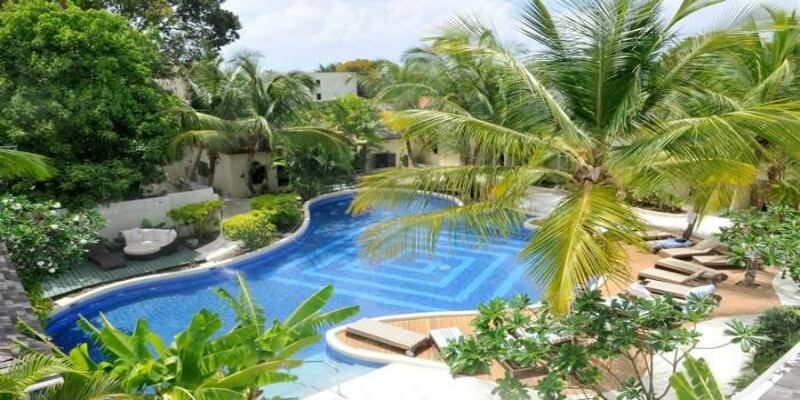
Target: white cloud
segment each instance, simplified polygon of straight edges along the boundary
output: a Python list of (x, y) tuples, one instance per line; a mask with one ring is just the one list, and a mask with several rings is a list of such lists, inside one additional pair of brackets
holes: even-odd
[[(239, 14), (242, 24), (241, 39), (224, 49), (224, 54), (229, 56), (243, 50), (257, 51), (265, 56), (265, 65), (278, 70), (302, 69), (310, 70), (321, 64), (361, 58), (398, 60), (405, 50), (420, 43), (420, 39), (455, 15), (478, 15), (484, 22), (494, 25), (505, 40), (525, 40), (518, 30), (519, 3), (525, 0), (228, 0), (223, 6)], [(756, 3), (762, 0), (732, 0), (727, 5), (704, 11), (686, 21), (683, 31), (695, 32), (717, 25), (739, 5)], [(763, 0), (788, 7), (800, 7), (800, 0)], [(665, 0), (665, 9), (675, 10), (681, 0)]]
[(403, 51), (420, 43), (420, 38), (432, 32), (435, 28), (456, 15), (479, 15), (481, 19), (496, 26), (505, 37), (519, 36), (516, 30), (516, 17), (518, 10), (511, 0), (267, 0), (230, 0), (223, 6), (237, 13), (242, 21), (241, 39), (224, 49), (228, 56), (244, 49), (257, 51), (264, 55), (266, 64), (273, 68), (281, 70), (296, 69), (314, 69), (318, 64), (342, 61), (359, 57), (398, 60)]

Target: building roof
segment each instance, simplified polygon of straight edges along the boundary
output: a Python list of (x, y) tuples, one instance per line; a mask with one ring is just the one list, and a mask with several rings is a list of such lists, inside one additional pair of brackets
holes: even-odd
[(26, 343), (39, 350), (47, 350), (41, 344), (31, 341), (17, 330), (17, 321), (22, 320), (35, 329), (41, 331), (41, 326), (36, 316), (20, 281), (15, 268), (8, 257), (6, 246), (0, 242), (0, 359), (8, 358), (9, 354), (8, 348), (14, 347), (15, 339)]

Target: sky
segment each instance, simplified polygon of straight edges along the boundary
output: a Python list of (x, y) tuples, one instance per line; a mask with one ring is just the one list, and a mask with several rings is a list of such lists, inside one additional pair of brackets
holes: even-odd
[[(503, 40), (530, 43), (518, 30), (519, 4), (526, 0), (227, 0), (222, 6), (238, 14), (242, 24), (241, 39), (223, 49), (223, 55), (229, 57), (243, 51), (254, 51), (264, 56), (264, 66), (277, 71), (299, 70), (312, 71), (320, 65), (360, 58), (399, 60), (406, 49), (420, 45), (421, 39), (455, 16), (462, 15), (469, 16), (474, 15), (495, 28)], [(756, 3), (764, 3), (800, 9), (800, 0), (730, 0), (725, 5), (712, 7), (685, 21), (681, 29), (687, 33), (705, 30), (722, 23), (732, 10)], [(663, 0), (668, 11), (676, 9), (681, 0)], [(547, 0), (555, 4), (559, 0)]]

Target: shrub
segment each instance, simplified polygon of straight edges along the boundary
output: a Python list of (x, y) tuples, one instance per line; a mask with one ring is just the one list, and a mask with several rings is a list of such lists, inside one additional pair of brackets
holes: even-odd
[(59, 203), (53, 202), (33, 203), (25, 197), (6, 196), (0, 197), (0, 236), (6, 244), (11, 259), (15, 264), (23, 280), (35, 279), (39, 275), (48, 273), (52, 274), (67, 269), (83, 260), (87, 245), (98, 242), (98, 232), (103, 224), (102, 217), (95, 211), (79, 213), (61, 212)]
[(736, 380), (736, 386), (741, 389), (748, 385), (800, 341), (800, 307), (785, 306), (772, 308), (759, 317), (756, 325), (758, 334), (766, 337), (770, 340), (755, 347), (755, 352), (746, 372)]
[(250, 201), (251, 208), (255, 210), (273, 211), (272, 223), (280, 229), (284, 231), (294, 228), (300, 223), (302, 216), (301, 209), (297, 197), (294, 193), (287, 193), (283, 194), (270, 194), (254, 197)]
[(719, 238), (729, 245), (733, 257), (739, 265), (745, 265), (747, 253), (753, 251), (764, 264), (783, 268), (796, 281), (800, 281), (800, 249), (797, 245), (800, 241), (800, 210), (787, 206), (772, 206), (766, 211), (755, 209), (731, 213), (732, 226), (728, 228), (723, 228)]
[(191, 233), (197, 237), (203, 239), (209, 238), (219, 225), (219, 211), (225, 203), (221, 200), (212, 200), (209, 201), (194, 203), (168, 211), (168, 216), (180, 225), (191, 227), (190, 228)]
[(247, 213), (234, 216), (224, 221), (222, 225), (223, 234), (226, 239), (243, 242), (245, 249), (252, 250), (263, 247), (269, 244), (277, 229), (275, 225), (271, 222), (273, 217), (273, 212), (265, 210), (254, 210)]

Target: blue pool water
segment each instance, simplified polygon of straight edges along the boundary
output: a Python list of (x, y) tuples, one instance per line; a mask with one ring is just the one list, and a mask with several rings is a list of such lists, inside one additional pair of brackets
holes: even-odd
[[(87, 339), (74, 323), (80, 314), (96, 322), (101, 312), (120, 329), (131, 329), (137, 319), (144, 318), (149, 321), (150, 328), (168, 340), (185, 327), (194, 313), (203, 308), (220, 313), (229, 328), (234, 316), (210, 289), (220, 286), (236, 292), (234, 273), (239, 272), (245, 276), (252, 290), (271, 318), (284, 318), (301, 301), (324, 285), (333, 284), (336, 290), (328, 308), (359, 304), (362, 310), (355, 318), (441, 310), (468, 310), (496, 296), (506, 297), (524, 292), (536, 299), (540, 296), (516, 261), (516, 255), (524, 246), (531, 232), (522, 230), (509, 238), (497, 238), (478, 246), (476, 237), (445, 233), (434, 256), (419, 256), (372, 263), (362, 258), (358, 235), (375, 222), (392, 218), (411, 211), (382, 209), (356, 216), (346, 213), (353, 195), (345, 194), (317, 202), (311, 208), (311, 222), (306, 233), (290, 244), (267, 254), (201, 273), (123, 288), (79, 303), (53, 317), (46, 330), (62, 348), (69, 349)], [(298, 369), (299, 383), (267, 388), (266, 397), (277, 395), (302, 397), (369, 371), (374, 367), (342, 359), (328, 352), (324, 341), (301, 352), (300, 357), (310, 362)], [(415, 212), (451, 207), (452, 203), (445, 199), (430, 196)]]

